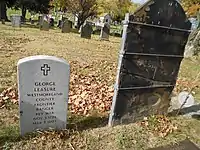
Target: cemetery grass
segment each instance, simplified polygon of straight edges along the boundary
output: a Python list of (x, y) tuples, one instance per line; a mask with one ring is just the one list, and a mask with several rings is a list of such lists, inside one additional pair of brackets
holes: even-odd
[[(177, 142), (188, 138), (200, 146), (200, 139), (199, 118), (190, 119), (179, 116), (168, 117), (160, 116), (161, 117), (152, 116), (145, 121), (129, 125), (117, 126), (113, 128), (107, 127), (108, 111), (102, 112), (94, 109), (89, 116), (73, 114), (69, 112), (67, 130), (61, 132), (51, 131), (40, 133), (38, 132), (24, 137), (20, 137), (19, 132), (19, 123), (18, 106), (7, 99), (4, 107), (0, 108), (0, 149), (67, 149), (71, 150), (82, 149), (98, 149), (96, 150), (105, 149), (135, 149), (137, 150), (150, 148)], [(93, 73), (94, 79), (104, 83), (109, 87), (113, 87), (114, 84), (117, 67), (118, 52), (120, 47), (120, 38), (111, 37), (110, 42), (106, 41), (99, 41), (98, 36), (93, 36), (91, 40), (81, 39), (79, 35), (73, 33), (67, 34), (63, 34), (58, 30), (52, 30), (49, 32), (39, 31), (38, 29), (30, 28), (12, 29), (9, 24), (5, 26), (0, 25), (0, 94), (3, 90), (12, 86), (16, 89), (17, 73), (16, 63), (21, 58), (33, 55), (52, 55), (66, 59), (70, 63), (72, 75), (89, 76)], [(182, 64), (178, 79), (179, 83), (176, 88), (175, 92), (179, 92), (183, 90), (188, 90), (192, 89), (195, 98), (200, 100), (200, 91), (199, 87), (193, 88), (193, 86), (200, 84), (197, 76), (200, 71), (200, 59), (199, 57), (191, 59), (185, 59)], [(160, 131), (159, 129), (165, 129)]]

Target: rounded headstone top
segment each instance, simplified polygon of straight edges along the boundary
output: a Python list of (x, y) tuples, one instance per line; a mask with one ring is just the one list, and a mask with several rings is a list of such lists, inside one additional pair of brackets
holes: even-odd
[(43, 55), (39, 55), (35, 56), (32, 56), (20, 59), (17, 64), (18, 65), (19, 65), (28, 61), (41, 60), (51, 60), (63, 63), (69, 65), (64, 59), (53, 56)]
[(192, 29), (191, 28), (191, 24), (186, 15), (182, 7), (178, 1), (176, 0), (150, 0), (147, 2), (138, 9), (136, 10), (134, 14), (130, 15), (129, 20), (132, 21), (136, 22), (140, 22), (148, 24), (163, 26), (188, 30)]

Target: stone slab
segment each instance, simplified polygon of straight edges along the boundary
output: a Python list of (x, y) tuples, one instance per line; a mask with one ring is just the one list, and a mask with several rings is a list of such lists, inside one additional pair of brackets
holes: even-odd
[(41, 130), (45, 130), (51, 128), (59, 130), (66, 128), (67, 118), (67, 108), (69, 85), (70, 67), (68, 63), (64, 60), (56, 57), (50, 56), (45, 56), (41, 55), (39, 56), (33, 56), (29, 57), (19, 60), (18, 65), (18, 85), (19, 97), (20, 103), (19, 101), (20, 121), (20, 129), (21, 135), (40, 129)]

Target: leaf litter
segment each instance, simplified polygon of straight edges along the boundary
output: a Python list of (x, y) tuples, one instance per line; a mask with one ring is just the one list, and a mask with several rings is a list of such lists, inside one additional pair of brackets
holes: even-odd
[[(100, 112), (105, 112), (109, 111), (111, 106), (114, 90), (112, 85), (109, 86), (108, 83), (109, 81), (115, 79), (111, 77), (108, 77), (109, 80), (99, 78), (98, 74), (102, 71), (96, 70), (94, 70), (94, 66), (93, 65), (83, 64), (78, 66), (78, 62), (72, 62), (69, 64), (71, 64), (76, 67), (72, 69), (70, 79), (70, 84), (69, 99), (68, 103), (70, 112), (73, 114), (83, 115), (87, 116), (91, 114), (93, 110)], [(0, 95), (0, 108), (8, 108), (7, 103), (11, 103), (15, 105), (19, 103), (18, 96), (17, 86), (16, 84), (4, 90)], [(84, 74), (78, 73), (78, 70), (75, 68), (82, 68), (84, 69), (89, 68), (87, 76), (86, 74)], [(105, 65), (104, 69), (109, 68), (109, 65), (104, 62), (100, 65)]]

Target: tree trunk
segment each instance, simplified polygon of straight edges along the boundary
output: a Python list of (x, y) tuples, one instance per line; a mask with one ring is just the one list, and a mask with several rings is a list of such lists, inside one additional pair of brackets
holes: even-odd
[(77, 28), (78, 29), (80, 29), (81, 25), (82, 25), (80, 19), (78, 17)]
[(5, 1), (3, 0), (4, 1), (1, 0), (0, 3), (0, 20), (4, 19), (4, 20), (8, 21), (7, 14), (6, 15), (7, 10)]
[(22, 7), (22, 22), (25, 22), (26, 17), (26, 13), (27, 9), (23, 6)]
[(78, 17), (77, 29), (81, 29), (80, 28), (84, 23), (86, 19), (84, 19), (80, 17), (79, 19)]

